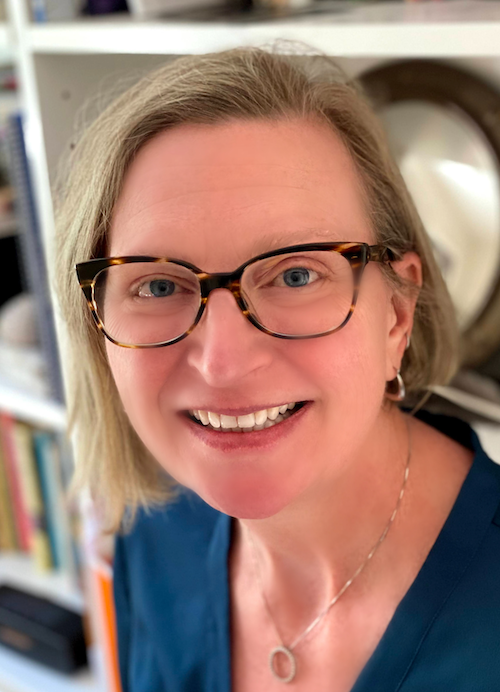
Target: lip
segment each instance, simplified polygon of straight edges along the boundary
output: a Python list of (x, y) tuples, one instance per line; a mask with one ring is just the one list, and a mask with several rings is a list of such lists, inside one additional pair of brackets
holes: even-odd
[[(285, 405), (286, 404), (282, 402), (277, 404), (263, 405), (258, 405), (241, 408), (222, 408), (215, 406), (198, 406), (186, 407), (185, 411), (199, 410), (208, 411), (222, 415), (232, 416), (236, 417), (245, 415), (266, 409), (275, 408)], [(295, 401), (296, 405), (301, 402)], [(292, 403), (290, 401), (286, 403)]]
[(178, 414), (182, 425), (186, 426), (187, 431), (209, 447), (225, 452), (229, 452), (241, 450), (261, 450), (272, 447), (293, 432), (311, 408), (313, 401), (308, 401), (302, 408), (285, 420), (274, 426), (259, 431), (245, 432), (218, 432), (195, 423), (185, 415)]

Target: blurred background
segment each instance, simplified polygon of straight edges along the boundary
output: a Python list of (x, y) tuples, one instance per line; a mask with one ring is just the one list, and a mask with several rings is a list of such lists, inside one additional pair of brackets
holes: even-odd
[[(158, 64), (182, 54), (201, 53), (244, 45), (266, 45), (280, 39), (301, 43), (335, 57), (348, 75), (359, 78), (382, 120), (394, 154), (424, 222), (452, 296), (463, 336), (462, 369), (448, 387), (436, 387), (426, 407), (459, 415), (473, 424), (491, 458), (500, 461), (500, 0), (398, 0), (379, 2), (368, 0), (0, 0), (0, 692), (119, 692), (112, 592), (112, 537), (101, 534), (98, 518), (89, 500), (71, 505), (65, 497), (73, 466), (71, 440), (67, 440), (64, 394), (64, 334), (48, 287), (55, 253), (51, 188), (61, 156), (69, 149), (80, 125), (96, 116), (113, 96)], [(305, 52), (289, 43), (291, 52)]]

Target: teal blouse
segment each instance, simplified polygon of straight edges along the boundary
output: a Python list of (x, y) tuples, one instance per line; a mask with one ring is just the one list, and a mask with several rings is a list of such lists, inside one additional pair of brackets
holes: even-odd
[[(360, 674), (351, 692), (500, 692), (500, 467), (487, 456), (470, 426), (455, 418), (419, 413), (418, 417), (475, 451), (474, 461), (445, 524), (414, 581), (398, 606), (376, 649)], [(117, 537), (114, 567), (114, 591), (117, 620), (120, 669), (124, 692), (231, 692), (231, 656), (228, 567), (232, 519), (210, 507), (191, 491), (183, 490), (176, 501), (162, 509), (140, 514), (131, 534)]]

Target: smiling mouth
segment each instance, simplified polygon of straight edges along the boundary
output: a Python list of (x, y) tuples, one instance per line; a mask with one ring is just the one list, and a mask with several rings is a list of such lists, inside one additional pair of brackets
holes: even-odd
[(210, 414), (210, 418), (207, 420), (206, 412), (192, 411), (184, 411), (185, 415), (194, 423), (209, 430), (221, 433), (233, 432), (242, 433), (255, 432), (275, 426), (291, 417), (305, 405), (307, 401), (294, 403), (293, 408), (289, 408), (283, 413), (278, 413), (275, 417), (273, 413), (269, 414), (263, 423), (256, 424), (248, 426), (248, 416), (235, 417), (221, 416), (214, 419), (213, 414)]

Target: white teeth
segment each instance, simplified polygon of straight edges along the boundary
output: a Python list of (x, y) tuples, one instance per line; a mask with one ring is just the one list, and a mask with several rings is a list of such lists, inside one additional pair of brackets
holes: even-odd
[(238, 422), (238, 427), (243, 428), (249, 428), (253, 427), (256, 423), (255, 415), (252, 413), (241, 416), (238, 416), (237, 420)]
[(273, 421), (276, 420), (276, 419), (280, 412), (280, 407), (275, 407), (273, 408), (267, 409), (267, 414), (269, 419)]
[(205, 426), (209, 424), (209, 417), (207, 412), (202, 410), (199, 410), (198, 413), (201, 421)]
[(220, 418), (219, 414), (212, 412), (208, 411), (208, 418), (211, 425), (215, 428), (219, 428), (221, 427)]
[(201, 410), (190, 410), (189, 413), (196, 419), (206, 426), (210, 425), (214, 428), (224, 432), (231, 431), (237, 432), (259, 430), (270, 427), (275, 424), (280, 422), (291, 415), (289, 411), (296, 406), (296, 402), (291, 403), (258, 411), (238, 417)]
[(236, 417), (233, 416), (229, 416), (222, 414), (220, 416), (220, 423), (222, 428), (224, 429), (228, 429), (233, 428), (237, 426), (237, 421)]
[(258, 411), (254, 414), (255, 416), (255, 424), (259, 426), (264, 424), (267, 419), (267, 409), (262, 410)]

